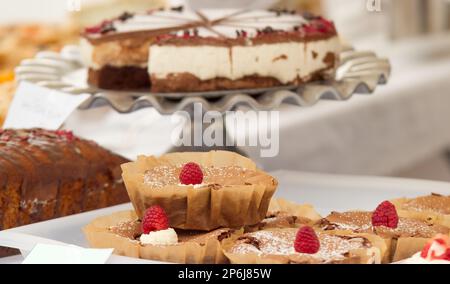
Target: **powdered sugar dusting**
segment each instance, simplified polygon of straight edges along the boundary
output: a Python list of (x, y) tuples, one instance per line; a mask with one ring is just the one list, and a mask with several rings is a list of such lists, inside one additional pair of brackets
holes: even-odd
[(297, 253), (294, 248), (294, 243), (297, 229), (282, 229), (284, 230), (262, 231), (246, 234), (236, 245), (231, 248), (231, 253), (240, 254), (254, 253), (260, 255), (280, 255), (287, 256), (291, 255), (312, 257), (322, 262), (329, 262), (344, 259), (347, 253), (355, 249), (366, 248), (365, 241), (363, 238), (349, 238), (317, 232), (320, 242), (320, 250), (315, 254), (307, 254)]
[[(237, 166), (217, 167), (210, 166), (206, 167), (201, 167), (204, 175), (202, 186), (207, 186), (211, 184), (219, 184), (223, 186), (230, 185), (241, 185), (254, 182), (259, 175), (256, 171), (247, 169)], [(180, 184), (179, 180), (179, 176), (182, 166), (182, 165), (163, 165), (152, 168), (144, 173), (144, 183), (153, 187), (154, 188), (161, 188), (170, 185), (176, 185)]]
[(392, 228), (381, 226), (373, 227), (371, 221), (372, 212), (352, 211), (354, 212), (348, 212), (340, 213), (334, 212), (327, 217), (326, 219), (333, 229), (346, 230), (350, 230), (354, 232), (375, 232), (378, 234), (397, 237), (421, 237), (428, 238), (432, 237), (438, 233), (444, 233), (448, 234), (449, 229), (438, 225), (431, 226), (425, 222), (418, 220), (406, 218), (399, 218), (399, 220), (397, 228)]
[(379, 234), (393, 235), (401, 237), (415, 237), (430, 238), (434, 236), (439, 233), (449, 234), (450, 230), (444, 226), (434, 225), (430, 225), (425, 222), (418, 220), (406, 218), (399, 218), (398, 228), (390, 228), (382, 226), (378, 227), (374, 227), (374, 230)]
[(450, 214), (450, 196), (444, 196), (433, 194), (434, 195), (424, 196), (412, 199), (403, 204), (402, 209), (418, 211), (430, 211), (442, 214)]

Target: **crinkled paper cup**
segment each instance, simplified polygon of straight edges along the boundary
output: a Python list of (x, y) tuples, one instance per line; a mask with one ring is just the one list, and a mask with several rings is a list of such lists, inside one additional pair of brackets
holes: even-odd
[[(86, 238), (91, 247), (98, 248), (113, 248), (115, 254), (130, 257), (169, 262), (187, 264), (221, 264), (229, 262), (222, 252), (220, 240), (216, 238), (211, 238), (201, 243), (192, 241), (181, 242), (174, 245), (143, 245), (137, 240), (125, 237), (112, 232), (110, 228), (123, 222), (127, 222), (137, 220), (136, 214), (132, 211), (118, 212), (108, 216), (100, 217), (94, 220), (83, 229)], [(240, 231), (237, 231), (230, 236), (239, 235)]]
[[(203, 230), (208, 231), (220, 227), (239, 228), (243, 226), (255, 224), (261, 221), (266, 215), (270, 201), (276, 189), (278, 183), (274, 178), (257, 168), (254, 162), (249, 159), (232, 152), (220, 151), (213, 151), (202, 153), (173, 153), (164, 155), (158, 158), (153, 156), (146, 157), (141, 155), (136, 161), (122, 165), (123, 177), (130, 199), (138, 216), (142, 218), (145, 210), (153, 205), (159, 205), (164, 208), (170, 221), (170, 226), (178, 229)], [(240, 181), (233, 184), (233, 177), (228, 178), (225, 185), (217, 184), (211, 184), (200, 187), (172, 184), (161, 187), (155, 187), (145, 182), (145, 176), (147, 172), (158, 166), (181, 166), (189, 162), (194, 162), (203, 167), (214, 167), (218, 168), (235, 166), (252, 171), (252, 175), (244, 182)]]

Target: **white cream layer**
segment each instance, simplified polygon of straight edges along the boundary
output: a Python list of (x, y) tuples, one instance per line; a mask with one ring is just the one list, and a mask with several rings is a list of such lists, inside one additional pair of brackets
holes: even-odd
[(328, 39), (309, 42), (292, 42), (228, 47), (207, 45), (203, 46), (178, 46), (170, 45), (164, 46), (154, 45), (150, 46), (150, 53), (148, 65), (148, 70), (151, 75), (159, 79), (167, 78), (170, 74), (189, 73), (203, 80), (213, 79), (219, 77), (234, 80), (253, 75), (277, 78), (283, 85), (299, 78), (306, 78), (315, 72), (326, 67), (324, 59), (328, 52), (339, 54), (340, 46), (338, 36)]
[(174, 229), (170, 228), (169, 229), (157, 231), (153, 231), (148, 234), (142, 234), (140, 238), (140, 240), (141, 244), (146, 245), (173, 245), (178, 243), (178, 237)]

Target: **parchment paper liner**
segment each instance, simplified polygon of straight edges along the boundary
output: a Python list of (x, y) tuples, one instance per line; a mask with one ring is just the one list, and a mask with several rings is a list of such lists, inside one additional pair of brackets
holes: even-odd
[[(190, 264), (218, 264), (229, 263), (222, 251), (220, 241), (214, 238), (209, 239), (206, 243), (202, 244), (195, 242), (182, 242), (176, 245), (159, 246), (151, 245), (142, 245), (136, 240), (120, 236), (110, 231), (109, 228), (123, 222), (137, 220), (136, 214), (132, 211), (124, 211), (114, 213), (110, 215), (97, 218), (82, 229), (91, 247), (98, 248), (114, 248), (114, 254), (131, 257), (177, 263)], [(237, 238), (243, 231), (236, 231), (231, 234), (230, 238)]]
[(243, 227), (245, 232), (254, 232), (260, 230), (275, 228), (296, 228), (302, 225), (313, 225), (322, 218), (313, 207), (312, 205), (306, 204), (297, 204), (281, 198), (279, 199), (273, 197), (270, 203), (266, 218), (257, 224)]
[[(350, 233), (346, 231), (337, 231), (321, 231), (327, 234), (334, 235), (339, 235), (353, 237), (364, 237), (372, 244), (372, 248), (364, 249), (358, 249), (349, 251), (349, 255), (345, 259), (334, 261), (333, 264), (364, 264), (371, 263), (373, 257), (374, 261), (377, 264), (381, 262), (382, 255), (387, 249), (384, 241), (379, 237), (373, 234), (355, 233)], [(228, 252), (234, 244), (235, 239), (226, 239), (222, 241), (222, 246), (224, 253), (232, 264), (283, 264), (296, 263), (295, 256), (275, 255), (260, 255), (252, 253), (242, 254), (237, 254)], [(371, 253), (375, 255), (370, 256)]]
[[(141, 217), (148, 207), (157, 204), (163, 207), (168, 215), (171, 227), (183, 229), (202, 230), (208, 231), (220, 227), (227, 227), (236, 228), (257, 223), (265, 217), (270, 200), (275, 191), (278, 184), (276, 180), (257, 168), (251, 160), (234, 153), (223, 151), (212, 151), (204, 153), (173, 153), (164, 155), (159, 158), (140, 156), (136, 162), (129, 163), (122, 165), (124, 181), (130, 198), (139, 217)], [(203, 166), (213, 166), (217, 167), (236, 166), (257, 171), (259, 175), (253, 178), (245, 185), (235, 185), (220, 187), (213, 186), (198, 188), (191, 186), (170, 185), (162, 188), (153, 188), (149, 185), (144, 183), (144, 173), (154, 167), (164, 165), (181, 165), (188, 162), (195, 162)]]
[(287, 214), (305, 219), (309, 219), (312, 222), (316, 222), (322, 219), (322, 216), (316, 211), (312, 205), (308, 204), (297, 204), (282, 198), (273, 198), (269, 205), (268, 214), (275, 214), (278, 212), (286, 213)]
[(421, 220), (433, 225), (436, 224), (442, 225), (450, 228), (450, 214), (441, 214), (433, 211), (429, 211), (425, 210), (419, 211), (403, 209), (403, 204), (411, 199), (405, 198), (400, 198), (396, 199), (390, 201), (395, 205), (399, 216), (408, 218), (417, 219)]

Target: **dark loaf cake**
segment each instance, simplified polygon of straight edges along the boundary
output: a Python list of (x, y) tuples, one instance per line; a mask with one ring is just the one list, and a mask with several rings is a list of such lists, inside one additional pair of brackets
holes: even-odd
[[(129, 199), (121, 178), (120, 165), (128, 161), (100, 147), (94, 142), (81, 139), (76, 137), (70, 131), (50, 131), (41, 129), (19, 130), (9, 130), (0, 130), (0, 230), (6, 229), (59, 217), (127, 202)], [(2, 249), (0, 255), (11, 254)]]

